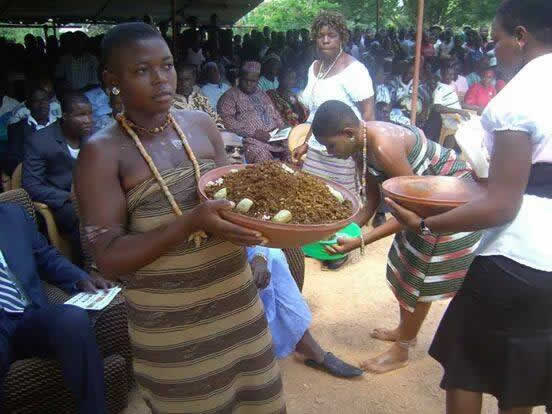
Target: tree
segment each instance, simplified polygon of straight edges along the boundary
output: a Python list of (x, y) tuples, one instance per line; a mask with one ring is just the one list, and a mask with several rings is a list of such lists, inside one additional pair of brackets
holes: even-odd
[[(492, 19), (501, 1), (502, 0), (425, 0), (425, 13), (424, 20), (427, 25), (439, 24), (444, 26), (459, 27), (467, 25), (478, 26), (484, 24), (488, 24)], [(416, 19), (418, 0), (404, 0), (405, 10), (411, 19)]]
[(339, 10), (342, 6), (338, 3), (331, 0), (274, 0), (262, 2), (262, 4), (242, 18), (237, 25), (250, 26), (254, 26), (258, 28), (269, 26), (274, 30), (279, 31), (284, 31), (291, 29), (310, 28), (312, 22), (318, 13), (322, 10)]
[(23, 27), (19, 28), (0, 28), (0, 37), (3, 37), (8, 40), (18, 43), (24, 43), (24, 37), (28, 34), (33, 34), (34, 36), (38, 36), (43, 37), (44, 33), (43, 29), (39, 28), (28, 28)]
[[(376, 0), (270, 0), (263, 3), (239, 21), (237, 25), (254, 26), (260, 28), (267, 26), (279, 31), (309, 27), (313, 20), (320, 10), (325, 9), (339, 10), (345, 15), (351, 27), (374, 28), (376, 24)], [(424, 22), (426, 27), (435, 24), (459, 28), (465, 25), (479, 26), (490, 22), (501, 0), (426, 0)], [(381, 26), (409, 27), (414, 25), (416, 21), (418, 0), (380, 0), (381, 8), (380, 12)]]

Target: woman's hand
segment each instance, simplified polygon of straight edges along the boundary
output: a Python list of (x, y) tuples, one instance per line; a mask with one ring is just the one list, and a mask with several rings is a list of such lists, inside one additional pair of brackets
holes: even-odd
[(307, 154), (308, 149), (308, 145), (305, 141), (305, 143), (299, 146), (293, 150), (292, 155), (292, 162), (294, 165), (301, 166), (303, 162), (302, 157)]
[(360, 247), (361, 240), (359, 238), (339, 237), (337, 240), (337, 244), (324, 246), (325, 250), (330, 254), (334, 255), (339, 254), (346, 254)]
[(393, 215), (400, 223), (408, 229), (419, 234), (420, 230), (420, 226), (422, 218), (414, 212), (407, 209), (401, 206), (394, 201), (389, 198), (385, 198), (385, 201), (390, 208)]
[(235, 244), (245, 246), (260, 245), (264, 245), (267, 241), (260, 232), (236, 225), (224, 219), (220, 216), (220, 212), (225, 211), (230, 211), (234, 208), (235, 203), (225, 200), (208, 200), (199, 204), (194, 210), (192, 214), (194, 218), (194, 226), (193, 231), (197, 231), (201, 230), (218, 236)]

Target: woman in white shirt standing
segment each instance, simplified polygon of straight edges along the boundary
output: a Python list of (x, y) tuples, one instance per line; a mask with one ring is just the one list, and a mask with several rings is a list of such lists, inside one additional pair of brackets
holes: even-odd
[(449, 212), (422, 220), (416, 215), (388, 200), (397, 218), (410, 229), (437, 232), (459, 232), (485, 229), (479, 250), (462, 287), (449, 306), (430, 349), (430, 354), (444, 366), (444, 375), (441, 385), (447, 392), (447, 414), (480, 414), (483, 392), (496, 396), (501, 414), (529, 414), (534, 406), (552, 405), (552, 257), (549, 239), (552, 232), (552, 119), (546, 98), (552, 93), (552, 84), (542, 82), (552, 71), (552, 2), (548, 0), (506, 0), (498, 10), (493, 29), (497, 57), (503, 67), (517, 73), (506, 87), (490, 102), (482, 116), (482, 124), (488, 134), (487, 144), (491, 157), (487, 196)]
[[(311, 33), (316, 43), (319, 58), (310, 67), (308, 77), (308, 83), (300, 99), (311, 113), (306, 123), (311, 123), (318, 108), (325, 102), (331, 100), (339, 100), (350, 106), (358, 117), (367, 121), (374, 120), (374, 94), (372, 80), (365, 66), (343, 50), (349, 39), (349, 33), (343, 15), (337, 12), (329, 11), (322, 11), (313, 22)], [(344, 160), (329, 156), (324, 146), (317, 141), (315, 137), (309, 134), (310, 138), (293, 152), (293, 159), (300, 164), (302, 156), (306, 154), (303, 170), (338, 183), (355, 192), (358, 187), (355, 164), (352, 158)], [(365, 224), (369, 217), (361, 217), (359, 225)]]

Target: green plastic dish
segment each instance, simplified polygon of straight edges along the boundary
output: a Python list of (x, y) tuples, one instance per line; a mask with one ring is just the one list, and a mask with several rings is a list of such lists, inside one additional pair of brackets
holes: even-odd
[(346, 256), (342, 254), (330, 255), (324, 248), (325, 245), (337, 244), (337, 237), (348, 237), (353, 238), (360, 237), (361, 229), (356, 223), (352, 223), (336, 233), (334, 237), (330, 240), (325, 240), (305, 245), (301, 248), (306, 256), (321, 260), (332, 261), (341, 259)]

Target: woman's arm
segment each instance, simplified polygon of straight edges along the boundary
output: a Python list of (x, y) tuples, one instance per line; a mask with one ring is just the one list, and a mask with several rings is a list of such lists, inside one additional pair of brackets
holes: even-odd
[[(118, 147), (104, 140), (95, 140), (87, 143), (81, 151), (74, 175), (75, 191), (79, 205), (81, 222), (85, 230), (86, 246), (94, 256), (99, 269), (104, 276), (112, 278), (131, 273), (151, 263), (177, 245), (188, 241), (189, 235), (199, 230), (210, 231), (238, 244), (260, 245), (263, 241), (260, 233), (236, 226), (220, 218), (219, 210), (232, 208), (232, 203), (225, 201), (218, 203), (211, 201), (202, 203), (192, 210), (153, 230), (136, 234), (129, 234), (126, 229), (128, 220), (126, 199), (119, 179)], [(237, 240), (243, 236), (242, 242)], [(239, 234), (238, 238), (233, 237)]]
[(183, 219), (176, 219), (168, 225), (163, 225), (152, 231), (140, 234), (130, 235), (126, 233), (127, 219), (127, 206), (123, 190), (120, 186), (117, 154), (115, 149), (101, 141), (87, 143), (81, 151), (74, 175), (75, 192), (79, 205), (81, 220), (88, 241), (87, 246), (91, 251), (102, 274), (108, 277), (114, 277), (130, 273), (154, 261), (176, 244), (185, 240), (194, 230), (193, 222), (188, 215)]
[[(430, 230), (436, 233), (474, 231), (505, 225), (513, 220), (519, 212), (527, 185), (530, 173), (532, 157), (532, 148), (529, 135), (523, 132), (511, 131), (495, 132), (495, 143), (490, 165), (488, 188), (486, 195), (463, 206), (442, 214), (424, 219)], [(390, 205), (396, 218), (407, 227), (415, 231), (419, 230), (420, 218), (414, 213), (405, 209), (391, 201)]]
[(365, 100), (358, 102), (355, 103), (361, 114), (363, 120), (366, 121), (374, 121), (375, 119), (375, 112), (374, 108), (375, 104), (375, 97), (373, 96)]
[(513, 220), (516, 216), (520, 208), (528, 181), (531, 167), (532, 148), (529, 135), (523, 132), (509, 131), (495, 132), (495, 144), (490, 164), (488, 183), (488, 193), (480, 199), (446, 213), (426, 219), (426, 225), (433, 231), (438, 233), (447, 232), (472, 231), (504, 225)]

